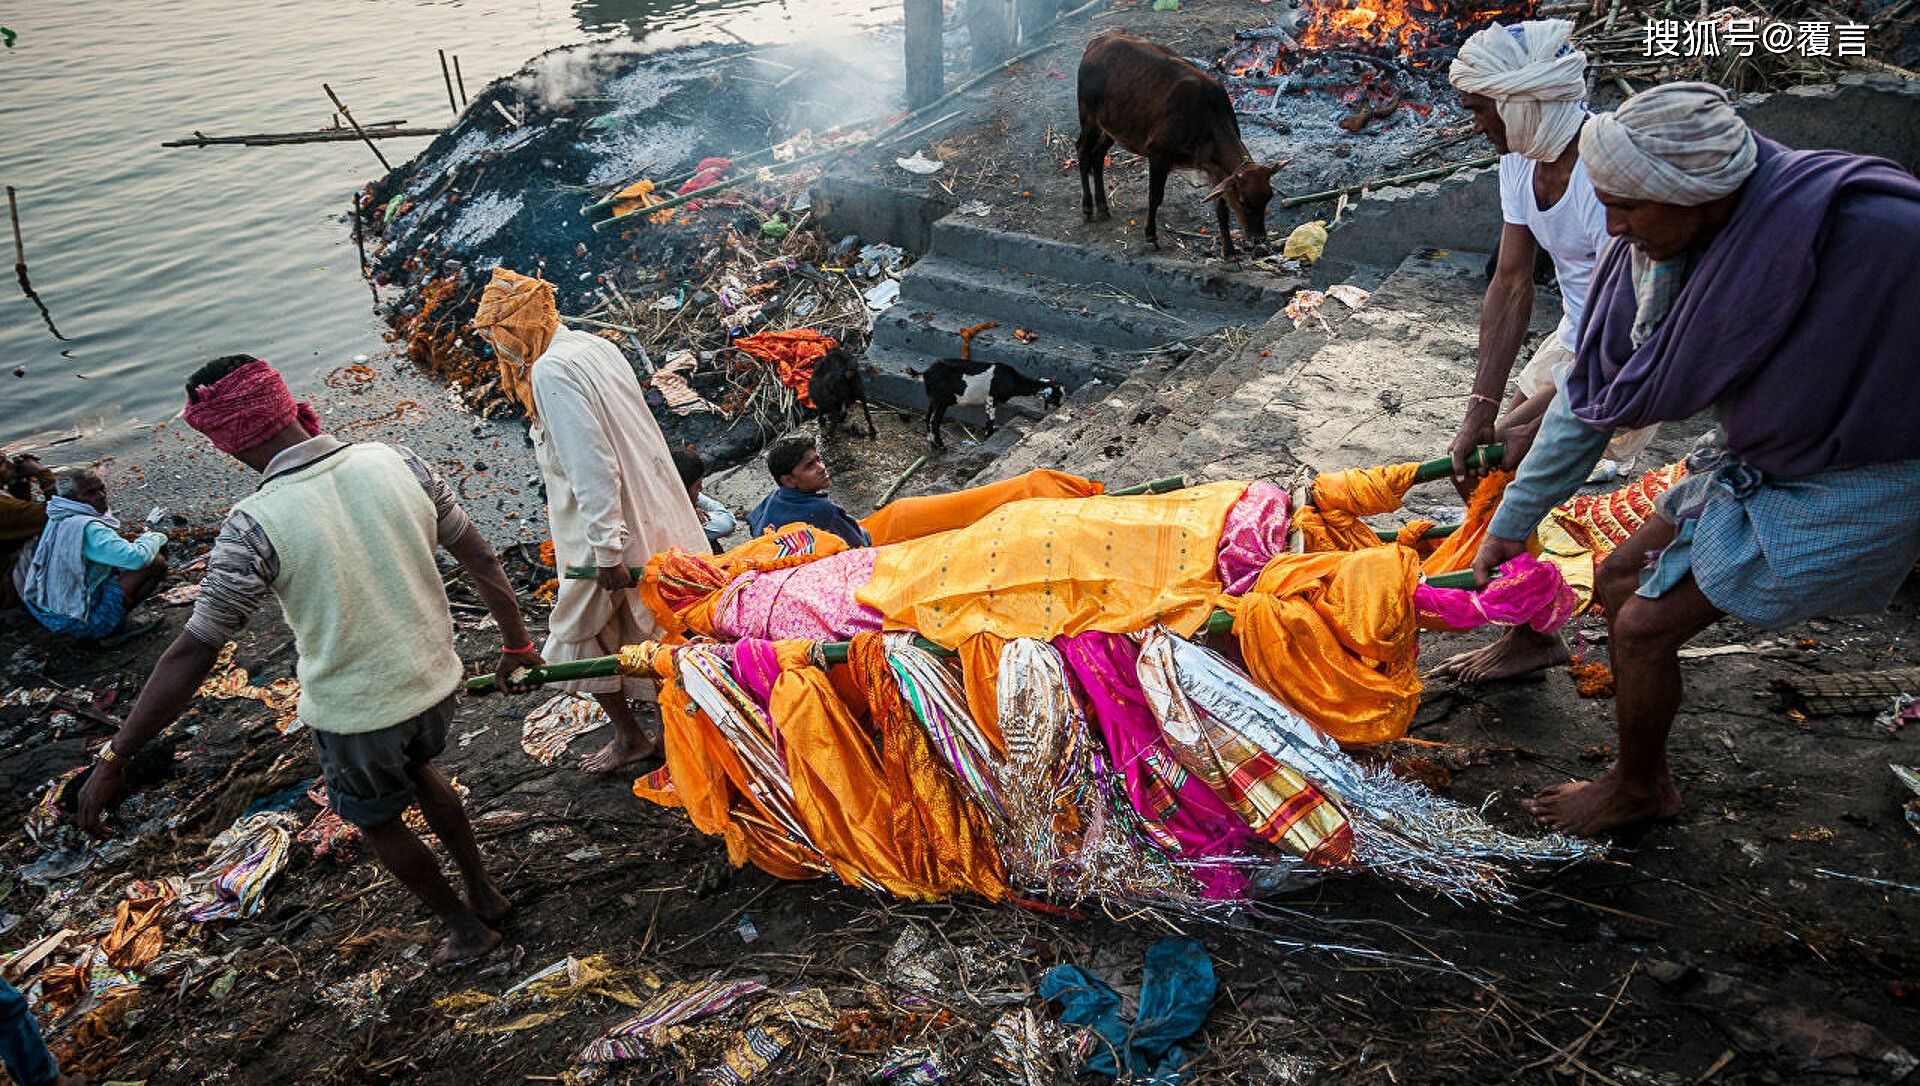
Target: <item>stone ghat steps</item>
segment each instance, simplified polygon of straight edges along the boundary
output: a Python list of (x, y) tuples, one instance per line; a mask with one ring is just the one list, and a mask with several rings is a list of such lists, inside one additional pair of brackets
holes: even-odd
[[(1116, 487), (1181, 473), (1198, 480), (1267, 478), (1284, 482), (1303, 465), (1323, 470), (1441, 456), (1456, 429), (1475, 365), (1480, 302), (1485, 290), (1484, 254), (1430, 252), (1407, 257), (1361, 307), (1350, 312), (1331, 298), (1322, 306), (1328, 322), (1296, 330), (1283, 314), (1241, 335), (1218, 336), (1202, 351), (1154, 379), (1143, 370), (1098, 399), (1069, 405), (1036, 427), (974, 481), (986, 482), (1042, 466), (1100, 478)], [(1558, 318), (1557, 306), (1536, 304), (1534, 330), (1546, 332)]]
[[(1009, 365), (1032, 378), (1058, 380), (1071, 392), (1093, 383), (1098, 389), (1122, 384), (1140, 367), (1161, 367), (1227, 327), (1263, 324), (1302, 283), (1255, 267), (1124, 253), (992, 228), (957, 213), (932, 223), (930, 253), (902, 273), (900, 301), (878, 316), (864, 361), (873, 398), (915, 410), (926, 409), (925, 389), (914, 374), (941, 358), (960, 356), (962, 329), (992, 321), (999, 325), (973, 338), (970, 358)], [(956, 408), (948, 417), (976, 426), (985, 422), (980, 409)], [(1013, 335), (1017, 329), (1034, 333), (1027, 342)]]

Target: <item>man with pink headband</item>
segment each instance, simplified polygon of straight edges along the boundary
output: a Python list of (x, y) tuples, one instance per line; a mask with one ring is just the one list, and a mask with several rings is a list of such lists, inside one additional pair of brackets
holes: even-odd
[[(323, 432), (310, 405), (295, 402), (278, 373), (261, 360), (235, 355), (212, 361), (189, 378), (185, 420), (220, 449), (264, 476), (256, 491), (235, 504), (213, 546), (191, 618), (156, 665), (127, 721), (97, 756), (78, 801), (77, 822), (92, 833), (103, 834), (102, 815), (121, 796), (126, 761), (180, 714), (211, 670), (220, 652), (270, 596), (276, 598), (295, 636), (300, 719), (311, 729), (330, 804), (344, 820), (362, 829), (382, 864), (449, 926), (434, 959), (442, 967), (473, 960), (498, 947), (509, 904), (488, 875), (461, 799), (432, 761), (443, 749), (463, 671), (434, 550), (444, 546), (467, 571), (506, 639), (495, 676), (506, 690), (511, 673), (539, 662), (506, 574), (441, 477), (409, 450), (369, 442), (349, 444)], [(465, 882), (465, 896), (454, 891), (434, 855), (400, 816), (415, 804), (452, 856)]]

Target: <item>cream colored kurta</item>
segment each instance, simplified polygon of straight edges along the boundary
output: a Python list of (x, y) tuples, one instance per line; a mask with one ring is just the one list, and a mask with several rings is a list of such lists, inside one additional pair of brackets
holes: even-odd
[[(594, 335), (562, 328), (531, 368), (531, 382), (536, 408), (532, 437), (547, 489), (549, 519), (560, 572), (570, 565), (644, 565), (653, 554), (677, 546), (698, 555), (709, 552), (704, 531), (672, 462), (669, 450), (630, 365), (616, 347)], [(591, 581), (561, 577), (543, 655), (551, 663), (616, 653), (622, 645), (660, 636), (660, 630), (634, 591), (608, 594)], [(600, 693), (623, 689), (622, 679), (613, 677), (563, 684), (574, 693)], [(651, 693), (650, 681), (630, 679), (623, 684), (631, 697)]]

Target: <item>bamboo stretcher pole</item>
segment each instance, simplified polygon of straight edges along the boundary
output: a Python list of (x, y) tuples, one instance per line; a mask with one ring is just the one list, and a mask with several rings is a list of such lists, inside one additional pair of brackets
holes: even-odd
[[(516, 681), (533, 685), (619, 675), (618, 656), (605, 656), (557, 664), (536, 666), (516, 673)], [(1475, 588), (1475, 578), (1471, 569), (1426, 577), (1427, 585), (1444, 588)], [(1235, 616), (1225, 611), (1215, 609), (1194, 636), (1223, 633), (1231, 630)], [(829, 664), (841, 664), (846, 662), (851, 642), (826, 642), (821, 647), (823, 659)], [(495, 689), (494, 675), (483, 675), (466, 680), (465, 689), (468, 694), (487, 694)], [(956, 655), (953, 651), (916, 636), (913, 642), (916, 646), (937, 656), (950, 657)]]
[[(585, 678), (618, 675), (617, 657), (609, 656), (526, 669), (523, 680), (534, 685)], [(1173, 476), (1110, 492), (1114, 496), (1161, 493), (1183, 488), (1188, 482), (1185, 476)], [(1472, 589), (1477, 585), (1472, 570), (1427, 576), (1426, 582), (1435, 587)], [(1423, 482), (1450, 476), (1452, 468), (1451, 458), (1439, 458), (1419, 464), (1414, 481)], [(1469, 458), (1471, 467), (1496, 467), (1505, 453), (1500, 445), (1479, 446)], [(1225, 611), (1214, 611), (1197, 633), (1204, 634), (1224, 632), (1232, 628), (1233, 616)], [(823, 647), (823, 656), (829, 664), (845, 663), (848, 642), (828, 642)], [(467, 680), (466, 691), (477, 694), (493, 691), (495, 677), (488, 675)], [(597, 569), (587, 566), (569, 566), (565, 574), (570, 580), (596, 577)], [(1433, 527), (1423, 533), (1423, 538), (1437, 538), (1454, 533), (1459, 525)], [(952, 651), (916, 637), (917, 645), (937, 655), (952, 656)], [(644, 567), (629, 567), (636, 580), (644, 574)], [(1394, 538), (1382, 533), (1382, 539)]]

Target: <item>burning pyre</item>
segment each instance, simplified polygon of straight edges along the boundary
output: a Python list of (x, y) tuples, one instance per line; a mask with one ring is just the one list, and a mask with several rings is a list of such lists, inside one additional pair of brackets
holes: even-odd
[(1239, 114), (1254, 121), (1279, 109), (1288, 95), (1326, 93), (1354, 109), (1339, 123), (1350, 131), (1359, 131), (1373, 121), (1391, 117), (1403, 107), (1424, 116), (1445, 87), (1445, 66), (1468, 35), (1496, 20), (1511, 21), (1528, 17), (1534, 7), (1532, 0), (1307, 0), (1275, 25), (1239, 32), (1234, 46), (1215, 63)]

